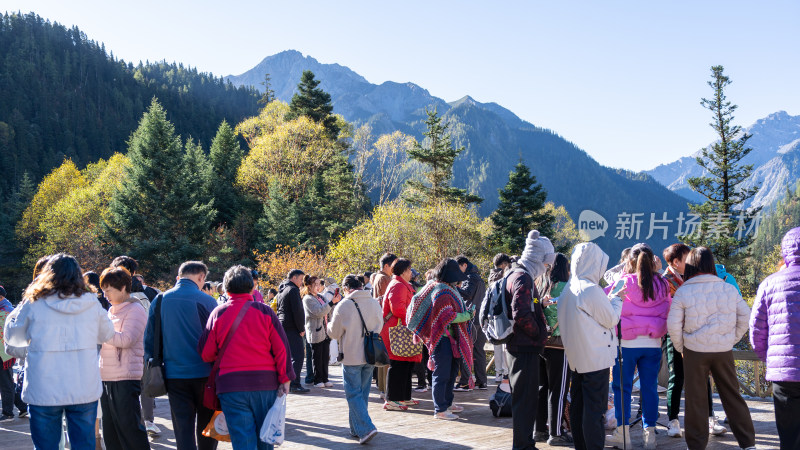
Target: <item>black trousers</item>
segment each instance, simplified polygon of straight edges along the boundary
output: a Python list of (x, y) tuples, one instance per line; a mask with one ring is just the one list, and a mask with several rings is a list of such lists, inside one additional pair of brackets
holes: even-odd
[(508, 350), (509, 377), (512, 400), (512, 422), (513, 434), (512, 449), (536, 449), (533, 437), (534, 426), (537, 415), (538, 403), (538, 385), (540, 357), (538, 352), (517, 352)]
[(590, 449), (603, 450), (605, 441), (605, 432), (602, 417), (607, 408), (608, 402), (609, 380), (610, 368), (597, 371), (585, 373), (573, 372), (570, 391), (571, 402), (570, 407), (570, 424), (575, 447), (578, 450), (585, 450)]
[(570, 377), (570, 373), (564, 350), (555, 348), (545, 348), (541, 355), (539, 374), (539, 391), (538, 396), (539, 400), (535, 427), (536, 431), (544, 432), (548, 431), (551, 436), (561, 436), (563, 416), (565, 408)]
[(428, 362), (429, 358), (429, 353), (426, 345), (422, 345), (422, 361), (414, 364), (414, 373), (417, 378), (417, 388), (424, 388), (428, 386), (432, 386), (432, 372), (427, 367)]
[(390, 366), (387, 375), (387, 400), (397, 402), (411, 400), (412, 382), (411, 380), (415, 362), (410, 361), (406, 361), (390, 360)]
[[(484, 347), (486, 343), (486, 337), (482, 331), (477, 317), (473, 319), (473, 325), (477, 331), (477, 338), (473, 346), (473, 359), (476, 385), (483, 385), (487, 384), (486, 364), (486, 353)], [(460, 373), (459, 384), (466, 385), (468, 384), (469, 374), (465, 374), (465, 370), (461, 369)]]
[(777, 429), (780, 440), (780, 446), (781, 450), (793, 450), (800, 449), (800, 382), (773, 382), (773, 397)]
[(141, 380), (123, 380), (121, 381), (103, 382), (103, 393), (100, 400), (103, 417), (102, 421), (103, 429), (103, 438), (107, 450), (132, 450), (149, 449), (149, 441), (147, 433), (141, 418), (139, 399), (141, 392)]
[(20, 413), (27, 412), (27, 405), (21, 399), (21, 395), (16, 392), (16, 386), (13, 379), (13, 368), (7, 369), (0, 369), (0, 396), (2, 399), (2, 413), (5, 415), (13, 415), (13, 408), (16, 405)]
[(203, 406), (203, 395), (207, 378), (198, 378), (194, 379), (167, 379), (166, 384), (171, 412), (174, 433), (178, 450), (216, 450), (218, 440), (202, 436), (202, 432), (211, 420), (214, 411)]
[(315, 378), (315, 365), (313, 359), (313, 351), (312, 346), (304, 337), (305, 347), (305, 365), (306, 369), (305, 384), (312, 384), (316, 383)]
[(291, 387), (301, 387), (301, 373), (303, 365), (303, 361), (305, 356), (305, 339), (297, 331), (289, 330), (285, 331), (290, 349), (293, 368), (296, 378), (291, 381)]
[(328, 364), (330, 357), (330, 339), (326, 338), (322, 342), (311, 345), (311, 351), (313, 358), (313, 380), (314, 384), (328, 382)]

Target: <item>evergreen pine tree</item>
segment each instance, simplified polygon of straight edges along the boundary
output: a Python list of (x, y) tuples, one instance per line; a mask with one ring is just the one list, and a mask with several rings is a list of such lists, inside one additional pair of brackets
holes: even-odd
[[(758, 188), (745, 188), (740, 185), (752, 175), (753, 165), (741, 165), (741, 160), (751, 152), (752, 148), (746, 147), (746, 143), (751, 136), (742, 130), (740, 126), (733, 124), (733, 113), (738, 107), (727, 100), (724, 90), (732, 81), (723, 73), (723, 66), (712, 66), (712, 80), (707, 83), (713, 90), (713, 96), (710, 100), (702, 98), (701, 105), (712, 112), (713, 121), (710, 125), (717, 133), (720, 139), (709, 148), (704, 148), (701, 156), (696, 158), (699, 165), (708, 172), (707, 176), (689, 178), (688, 182), (692, 189), (707, 199), (702, 205), (689, 205), (691, 211), (701, 216), (702, 220), (698, 234), (684, 237), (688, 244), (709, 246), (719, 261), (732, 267), (741, 259), (733, 257), (750, 243), (751, 236), (744, 235), (740, 238), (735, 233), (739, 215), (746, 213), (740, 206), (757, 193)], [(749, 214), (755, 214), (758, 210), (750, 209)]]
[(497, 209), (490, 215), (494, 228), (491, 238), (494, 243), (510, 254), (520, 254), (524, 248), (526, 236), (531, 229), (538, 229), (543, 236), (551, 237), (555, 220), (552, 214), (545, 209), (545, 205), (547, 193), (541, 184), (537, 183), (536, 178), (525, 164), (520, 161), (509, 175), (509, 180), (503, 189), (498, 190), (499, 194), (499, 203)]
[(218, 212), (213, 224), (232, 226), (243, 205), (242, 197), (235, 184), (238, 170), (244, 155), (233, 129), (227, 122), (223, 121), (219, 127), (210, 149), (209, 158), (211, 166), (210, 175), (206, 182), (209, 190), (215, 200), (215, 206)]
[(296, 246), (306, 241), (306, 227), (302, 226), (301, 219), (301, 205), (304, 200), (291, 201), (278, 183), (274, 182), (270, 186), (270, 195), (263, 208), (263, 216), (256, 222), (257, 240), (257, 247), (263, 251), (270, 251), (279, 246)]
[(189, 170), (203, 171), (196, 145), (190, 144), (186, 153), (172, 125), (167, 119), (165, 111), (155, 98), (129, 140), (128, 153), (129, 163), (120, 187), (114, 194), (109, 205), (108, 219), (103, 224), (104, 231), (115, 254), (128, 254), (141, 261), (144, 269), (150, 276), (159, 277), (171, 271), (183, 261), (200, 257), (214, 213), (212, 202), (205, 202), (209, 197), (203, 194), (202, 179)]
[(333, 108), (330, 94), (318, 87), (320, 81), (316, 80), (314, 74), (309, 70), (305, 70), (302, 75), (301, 80), (297, 87), (299, 92), (294, 94), (291, 100), (289, 112), (285, 116), (285, 120), (291, 120), (301, 116), (306, 116), (315, 122), (323, 125), (332, 139), (336, 140), (339, 134), (340, 128), (335, 118), (332, 114)]
[(276, 99), (274, 90), (272, 90), (271, 85), (271, 78), (269, 73), (266, 73), (264, 81), (261, 83), (264, 87), (264, 92), (258, 102), (259, 105), (266, 105)]
[(446, 133), (448, 125), (442, 123), (442, 119), (435, 110), (431, 111), (426, 110), (428, 117), (426, 121), (427, 130), (424, 134), (430, 147), (423, 147), (419, 142), (415, 143), (414, 148), (408, 151), (409, 158), (430, 167), (423, 175), (428, 185), (418, 180), (408, 180), (407, 189), (403, 196), (411, 204), (435, 203), (441, 201), (457, 201), (467, 203), (480, 203), (484, 200), (476, 195), (470, 194), (464, 189), (455, 188), (450, 185), (453, 174), (453, 165), (457, 156), (464, 151), (464, 147), (454, 148), (450, 135)]

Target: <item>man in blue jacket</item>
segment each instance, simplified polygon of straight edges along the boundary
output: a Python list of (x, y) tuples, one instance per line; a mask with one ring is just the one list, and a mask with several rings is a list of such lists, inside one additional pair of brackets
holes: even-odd
[(211, 438), (203, 437), (201, 433), (212, 417), (213, 411), (203, 406), (203, 393), (212, 365), (204, 362), (197, 350), (199, 341), (209, 316), (217, 304), (214, 298), (202, 292), (201, 288), (205, 282), (208, 270), (204, 262), (190, 261), (180, 265), (176, 286), (155, 299), (151, 305), (144, 339), (145, 361), (149, 360), (153, 354), (155, 317), (156, 306), (161, 302), (161, 321), (166, 384), (172, 416), (177, 448), (181, 450), (215, 450), (218, 442)]

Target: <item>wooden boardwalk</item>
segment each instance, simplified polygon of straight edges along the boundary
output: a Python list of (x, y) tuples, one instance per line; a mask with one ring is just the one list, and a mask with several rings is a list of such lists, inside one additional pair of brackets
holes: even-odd
[[(495, 387), (490, 385), (489, 390), (455, 393), (457, 403), (465, 407), (460, 419), (452, 422), (432, 420), (433, 407), (430, 393), (414, 395), (421, 402), (419, 406), (406, 412), (383, 411), (381, 402), (374, 388), (370, 399), (369, 412), (380, 433), (368, 445), (374, 448), (389, 449), (507, 449), (511, 447), (511, 418), (493, 418), (488, 407), (488, 399)], [(357, 442), (349, 438), (348, 411), (342, 388), (341, 367), (330, 367), (330, 375), (335, 387), (328, 389), (314, 389), (305, 395), (289, 395), (287, 414), (287, 441), (280, 448), (357, 448)], [(748, 401), (757, 432), (757, 445), (759, 449), (778, 449), (779, 444), (774, 423), (772, 399), (753, 399)], [(32, 449), (27, 419), (17, 419), (13, 422), (0, 425), (0, 449)], [(177, 449), (172, 433), (168, 403), (166, 397), (157, 399), (156, 422), (164, 433), (150, 443), (153, 449)], [(667, 438), (665, 428), (659, 427), (657, 441), (658, 449), (686, 449), (684, 439)], [(708, 449), (733, 449), (739, 447), (729, 431), (723, 437), (710, 437)], [(641, 427), (637, 426), (632, 431), (634, 444), (633, 448), (641, 448)], [(666, 423), (666, 405), (662, 394), (660, 407), (661, 423)], [(715, 409), (720, 416), (725, 416), (719, 399), (715, 397)], [(231, 449), (230, 443), (221, 443), (219, 449)], [(538, 448), (550, 448), (545, 445), (536, 444)]]

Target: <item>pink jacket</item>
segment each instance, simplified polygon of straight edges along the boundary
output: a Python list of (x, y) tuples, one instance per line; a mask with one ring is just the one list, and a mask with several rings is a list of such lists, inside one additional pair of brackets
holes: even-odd
[(143, 338), (147, 319), (147, 313), (138, 301), (133, 301), (111, 306), (108, 312), (108, 316), (113, 323), (115, 332), (112, 338), (102, 345), (100, 353), (100, 368), (102, 381), (140, 380), (143, 374), (144, 356)]
[(667, 320), (672, 300), (670, 294), (668, 282), (659, 274), (654, 274), (654, 299), (643, 300), (643, 293), (638, 284), (638, 278), (636, 274), (626, 274), (620, 279), (625, 280), (625, 294), (621, 314), (621, 328), (623, 340), (631, 340), (641, 336), (648, 336), (652, 338), (662, 338), (667, 332)]

